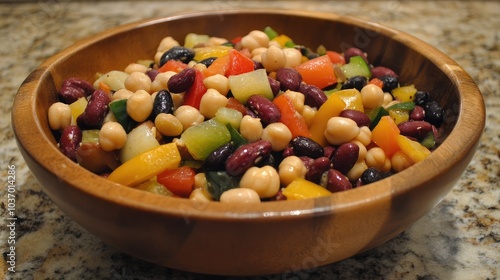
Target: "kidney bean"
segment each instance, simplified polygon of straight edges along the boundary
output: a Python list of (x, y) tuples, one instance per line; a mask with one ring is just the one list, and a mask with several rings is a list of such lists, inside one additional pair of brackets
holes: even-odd
[(312, 182), (319, 183), (324, 172), (328, 171), (332, 166), (332, 163), (330, 159), (326, 157), (320, 157), (313, 160), (312, 164), (307, 171), (306, 175), (306, 179)]
[(354, 121), (355, 121), (359, 128), (360, 127), (365, 126), (369, 126), (371, 122), (370, 117), (369, 119), (368, 115), (363, 112), (357, 110), (349, 109), (345, 109), (338, 115), (341, 117), (348, 118)]
[(372, 78), (379, 78), (383, 76), (389, 76), (398, 77), (398, 76), (392, 69), (382, 66), (378, 66), (371, 68)]
[(84, 112), (77, 118), (77, 122), (80, 127), (89, 129), (92, 128), (99, 128), (109, 111), (109, 107), (110, 99), (109, 94), (101, 90), (96, 90), (91, 96), (89, 100), (86, 108)]
[(282, 91), (290, 90), (294, 91), (298, 91), (302, 81), (302, 77), (300, 73), (296, 70), (292, 68), (290, 68), (284, 67), (286, 68), (281, 68), (277, 70), (276, 75), (276, 80), (280, 83), (280, 87)]
[(305, 166), (308, 171), (311, 167), (314, 161), (315, 160), (307, 156), (300, 156), (302, 157), (298, 157), (301, 159)]
[(324, 150), (324, 156), (330, 158), (330, 160), (336, 148), (335, 147), (331, 145), (328, 145), (323, 148)]
[(230, 143), (223, 145), (215, 150), (211, 153), (209, 155), (205, 160), (204, 165), (205, 170), (214, 171), (225, 170), (225, 162), (234, 151), (234, 146)]
[(281, 113), (279, 109), (273, 102), (266, 98), (260, 95), (251, 95), (247, 100), (247, 106), (254, 112), (255, 112), (265, 126), (266, 125), (279, 121), (281, 117)]
[(329, 191), (334, 192), (344, 191), (347, 190), (352, 189), (352, 185), (348, 178), (343, 174), (339, 171), (334, 169), (329, 169), (327, 175), (327, 182), (326, 187)]
[(354, 56), (361, 56), (368, 64), (367, 55), (361, 49), (353, 47), (349, 48), (344, 51), (344, 56), (346, 63), (348, 63), (350, 62), (350, 58)]
[(77, 150), (76, 158), (79, 165), (95, 173), (100, 173), (115, 169), (121, 164), (118, 158), (116, 153), (112, 151), (104, 151), (98, 143), (90, 142), (80, 144)]
[(159, 71), (155, 69), (149, 69), (146, 71), (146, 75), (151, 79), (149, 80), (154, 81), (156, 77), (159, 73)]
[(93, 86), (89, 83), (84, 80), (77, 78), (69, 78), (63, 81), (61, 89), (59, 93), (59, 98), (63, 103), (70, 104), (76, 101), (82, 97), (86, 97), (92, 94), (95, 90)]
[(295, 155), (293, 148), (294, 147), (289, 146), (287, 147), (283, 150), (282, 155), (284, 157), (292, 156)]
[(299, 156), (297, 157), (303, 156), (307, 156), (313, 158), (313, 159), (318, 158), (324, 156), (324, 150), (322, 146), (318, 143), (311, 139), (307, 137), (302, 136), (298, 136), (294, 138), (293, 138), (291, 142), (291, 145), (293, 149), (294, 155)]
[(169, 91), (173, 93), (180, 93), (184, 92), (189, 89), (192, 85), (194, 83), (196, 74), (196, 70), (192, 68), (185, 68), (185, 69), (178, 73), (172, 76), (168, 81), (167, 86)]
[(331, 159), (332, 163), (332, 167), (337, 170), (344, 174), (345, 174), (353, 167), (357, 160), (359, 155), (359, 146), (353, 143), (348, 142), (340, 145), (333, 153)]
[(397, 124), (401, 134), (402, 135), (414, 138), (419, 140), (424, 138), (432, 129), (432, 125), (429, 123), (425, 121), (408, 121)]
[(166, 90), (160, 90), (156, 95), (154, 100), (153, 103), (153, 109), (151, 115), (151, 119), (155, 119), (160, 113), (173, 114), (174, 108), (174, 103), (171, 94)]
[(179, 60), (185, 63), (187, 63), (193, 59), (195, 54), (194, 50), (180, 46), (174, 46), (162, 54), (159, 64), (160, 67), (164, 65), (168, 60)]
[(276, 80), (270, 77), (268, 77), (269, 82), (274, 96), (277, 96), (279, 94), (280, 90), (280, 85), (279, 81)]
[(416, 121), (420, 121), (424, 120), (425, 116), (425, 111), (423, 107), (416, 105), (412, 111), (411, 110), (409, 118), (412, 120)]
[(77, 150), (82, 140), (82, 132), (78, 126), (74, 125), (70, 125), (63, 129), (59, 142), (59, 148), (63, 154), (72, 160), (76, 162), (77, 160), (76, 156), (77, 154)]
[(266, 140), (258, 140), (258, 141), (245, 144), (239, 147), (230, 155), (225, 163), (226, 172), (232, 176), (240, 176), (244, 174), (246, 170), (247, 170), (255, 164), (262, 160), (270, 154), (272, 150), (272, 147), (270, 142)]
[(298, 91), (305, 95), (305, 100), (304, 104), (312, 107), (319, 108), (325, 101), (326, 103), (327, 98), (326, 94), (318, 87), (313, 85), (309, 85), (302, 82)]

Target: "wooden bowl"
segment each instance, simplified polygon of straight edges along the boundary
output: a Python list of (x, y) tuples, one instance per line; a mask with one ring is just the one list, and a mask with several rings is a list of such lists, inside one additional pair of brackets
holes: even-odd
[[(485, 124), (485, 109), (481, 94), (469, 75), (451, 59), (433, 47), (411, 36), (375, 23), (338, 15), (297, 11), (232, 10), (226, 11), (192, 13), (139, 22), (115, 28), (78, 42), (49, 59), (29, 75), (18, 91), (13, 107), (12, 122), (19, 148), (30, 169), (48, 195), (67, 215), (100, 239), (127, 254), (162, 266), (199, 273), (231, 275), (249, 275), (283, 273), (320, 266), (348, 258), (390, 240), (431, 210), (450, 190), (466, 168), (475, 152)], [(198, 204), (186, 199), (159, 196), (113, 183), (82, 168), (68, 159), (59, 151), (47, 120), (48, 106), (56, 101), (56, 94), (64, 78), (77, 77), (92, 80), (95, 73), (124, 68), (129, 62), (153, 57), (160, 39), (169, 35), (182, 42), (185, 35), (190, 32), (230, 38), (242, 35), (254, 29), (261, 29), (270, 26), (307, 46), (325, 45), (329, 49), (342, 51), (350, 45), (366, 50), (372, 63), (389, 67), (399, 73), (401, 82), (414, 83), (416, 87), (430, 92), (446, 111), (446, 119), (442, 127), (442, 143), (428, 158), (404, 171), (373, 184), (321, 198), (296, 201), (266, 202), (259, 205), (231, 205), (214, 202)]]

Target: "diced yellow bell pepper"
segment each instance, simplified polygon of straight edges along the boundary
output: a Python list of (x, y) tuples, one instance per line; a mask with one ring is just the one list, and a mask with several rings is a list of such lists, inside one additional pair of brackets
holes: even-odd
[(279, 43), (282, 48), (284, 48), (288, 41), (289, 42), (293, 42), (293, 40), (289, 37), (286, 35), (282, 34), (272, 39), (274, 40), (271, 41), (275, 41)]
[(85, 110), (87, 106), (88, 102), (86, 98), (84, 97), (82, 97), (80, 98), (69, 105), (71, 110), (72, 120), (71, 122), (72, 124), (76, 124), (76, 120), (78, 116), (82, 114)]
[(389, 114), (396, 124), (401, 124), (399, 123), (405, 122), (409, 120), (409, 111), (407, 110), (402, 110), (396, 109), (398, 110), (389, 110)]
[(332, 94), (336, 95), (342, 99), (345, 103), (346, 104), (345, 109), (349, 109), (356, 110), (363, 112), (364, 112), (364, 108), (361, 94), (357, 89), (353, 88), (354, 89), (346, 89), (335, 92)]
[(295, 178), (289, 185), (283, 189), (282, 194), (287, 197), (287, 200), (293, 200), (313, 198), (317, 197), (328, 196), (332, 194), (332, 193), (323, 187), (302, 178)]
[(202, 47), (194, 48), (195, 54), (194, 58), (192, 58), (196, 61), (201, 61), (207, 58), (213, 57), (217, 57), (218, 58), (228, 54), (232, 47), (219, 45), (221, 46), (216, 46)]
[(430, 150), (429, 150), (418, 142), (410, 139), (402, 135), (397, 135), (396, 137), (396, 141), (399, 147), (404, 154), (405, 154), (415, 163), (419, 162), (426, 158), (427, 156), (431, 154)]
[(330, 118), (338, 116), (340, 113), (346, 106), (345, 102), (336, 95), (332, 94), (322, 106), (318, 110), (313, 120), (311, 127), (309, 128), (311, 133), (311, 139), (323, 146), (326, 146), (328, 143), (324, 135), (327, 125), (327, 123)]
[(108, 179), (114, 182), (129, 186), (135, 186), (154, 177), (164, 170), (169, 169), (177, 168), (181, 161), (181, 156), (175, 143), (168, 143), (149, 150), (132, 158), (115, 169), (108, 177)]
[(391, 92), (395, 99), (396, 99), (402, 102), (406, 102), (413, 101), (417, 90), (413, 84), (411, 85), (394, 88)]

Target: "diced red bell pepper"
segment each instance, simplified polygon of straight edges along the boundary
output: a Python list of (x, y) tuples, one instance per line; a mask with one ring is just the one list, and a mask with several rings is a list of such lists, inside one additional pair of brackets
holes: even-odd
[(204, 77), (202, 72), (196, 69), (196, 74), (195, 79), (193, 83), (189, 89), (184, 93), (184, 97), (183, 104), (191, 106), (199, 110), (202, 96), (206, 93), (207, 89), (203, 83)]
[(228, 77), (232, 75), (237, 75), (253, 71), (254, 69), (254, 62), (249, 58), (244, 55), (240, 52), (234, 49), (232, 49), (229, 54), (229, 59), (228, 66), (225, 73), (225, 76)]
[(194, 183), (195, 171), (191, 168), (187, 166), (183, 166), (178, 168), (172, 169), (168, 169), (164, 171), (157, 175), (157, 181), (164, 186), (174, 194), (180, 197), (187, 198), (189, 197), (193, 189)]
[(226, 105), (227, 108), (235, 109), (244, 115), (248, 115), (252, 113), (251, 112), (250, 109), (241, 103), (240, 101), (233, 97), (229, 97), (228, 99), (228, 103)]
[(307, 137), (311, 137), (311, 134), (303, 117), (300, 113), (296, 111), (291, 99), (287, 95), (282, 94), (277, 97), (272, 102), (280, 109), (281, 113), (281, 117), (280, 121), (288, 127), (292, 133), (292, 137), (301, 136)]
[(158, 72), (163, 73), (163, 72), (172, 71), (178, 73), (187, 68), (187, 64), (182, 62), (182, 61), (172, 59), (170, 60), (169, 60), (162, 66), (158, 69)]
[(345, 58), (343, 55), (337, 52), (333, 51), (327, 51), (326, 53), (332, 62), (333, 64), (337, 64), (342, 65), (346, 63)]

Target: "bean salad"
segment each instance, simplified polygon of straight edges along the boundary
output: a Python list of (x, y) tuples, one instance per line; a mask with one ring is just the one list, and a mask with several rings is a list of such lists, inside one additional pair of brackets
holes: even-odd
[(314, 48), (301, 45), (270, 27), (235, 38), (221, 38), (203, 34), (187, 33), (182, 43), (171, 37), (165, 37), (159, 44), (154, 57), (132, 62), (123, 69), (96, 74), (96, 79), (90, 82), (74, 76), (64, 80), (58, 93), (58, 101), (48, 109), (48, 122), (58, 141), (58, 146), (62, 153), (79, 165), (116, 183), (161, 195), (205, 201), (219, 201), (223, 203), (257, 203), (268, 201), (313, 198), (364, 186), (401, 171), (426, 158), (437, 145), (436, 138), (445, 113), (429, 93), (410, 83), (403, 84), (393, 70), (381, 65), (372, 65), (366, 51), (353, 47), (340, 51), (330, 50), (321, 45)]

